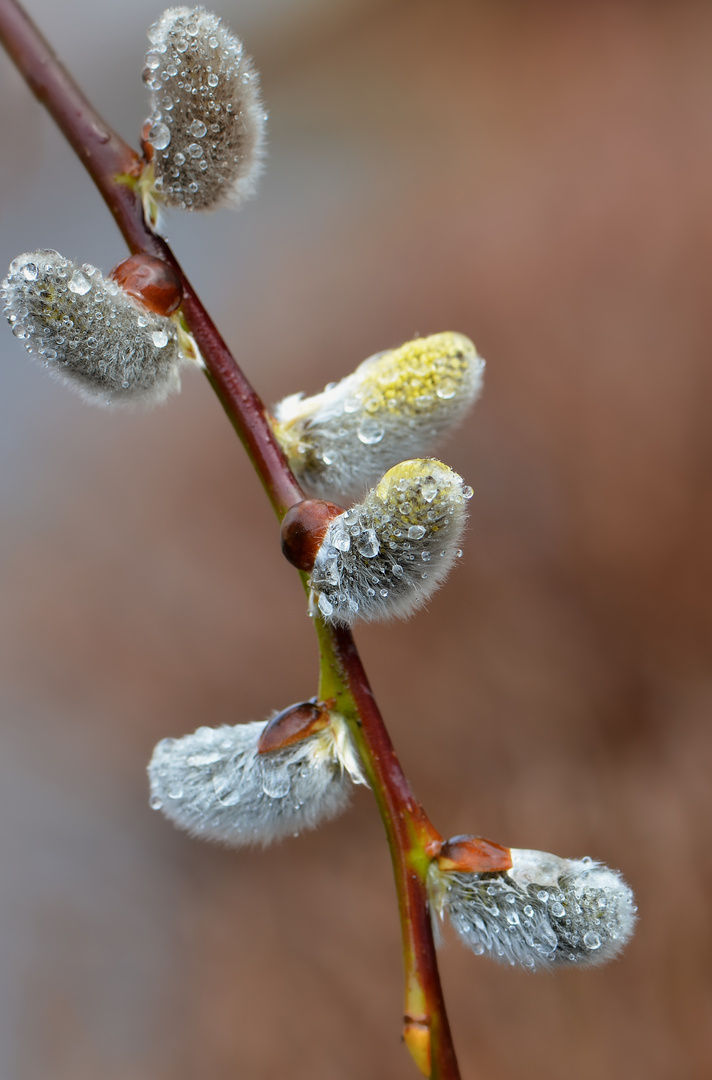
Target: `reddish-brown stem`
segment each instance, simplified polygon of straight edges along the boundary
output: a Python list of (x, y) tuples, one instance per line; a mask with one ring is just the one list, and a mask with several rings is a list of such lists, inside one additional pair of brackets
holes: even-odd
[[(146, 226), (136, 181), (142, 168), (142, 159), (98, 115), (16, 0), (0, 0), (0, 39), (35, 95), (46, 107), (96, 183), (132, 253), (147, 253), (168, 262), (178, 275), (183, 289), (182, 311), (201, 352), (210, 382), (242, 441), (280, 519), (288, 508), (304, 497), (271, 430), (264, 405), (243, 374), (166, 243)], [(402, 915), (406, 976), (415, 980), (425, 1009), (410, 1019), (429, 1028), (432, 1039), (432, 1076), (438, 1080), (460, 1080), (440, 984), (422, 867), (414, 867), (414, 852), (434, 854), (440, 838), (417, 801), (403, 773), (371, 691), (350, 632), (342, 628), (329, 634), (331, 649), (359, 713), (359, 726), (371, 779), (388, 834)]]

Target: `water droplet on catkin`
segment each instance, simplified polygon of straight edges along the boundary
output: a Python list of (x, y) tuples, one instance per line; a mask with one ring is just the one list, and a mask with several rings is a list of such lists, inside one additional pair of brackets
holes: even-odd
[(147, 140), (156, 150), (162, 150), (168, 147), (171, 141), (171, 129), (163, 122), (160, 121), (153, 124), (150, 128), (148, 133)]
[(68, 283), (68, 287), (71, 292), (80, 295), (84, 295), (90, 291), (91, 287), (91, 283), (87, 276), (80, 270), (75, 270)]

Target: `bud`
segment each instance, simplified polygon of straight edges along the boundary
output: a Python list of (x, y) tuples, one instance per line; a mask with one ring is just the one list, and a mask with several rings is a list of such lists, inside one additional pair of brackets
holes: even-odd
[(101, 404), (155, 404), (180, 388), (179, 367), (186, 360), (180, 348), (177, 328), (170, 319), (152, 312), (129, 295), (114, 281), (105, 279), (97, 269), (88, 263), (79, 266), (50, 249), (22, 255), (13, 261), (1, 289), (7, 317), (13, 332), (52, 373), (82, 394), (87, 400)]
[(343, 508), (320, 500), (306, 499), (290, 507), (283, 518), (281, 528), (281, 542), (282, 552), (290, 563), (298, 569), (309, 573), (312, 568), (331, 521), (345, 512)]
[(180, 307), (183, 297), (182, 284), (178, 276), (171, 266), (161, 259), (143, 253), (130, 256), (115, 267), (109, 277), (118, 284), (129, 294), (154, 313), (169, 316)]
[(266, 115), (260, 97), (258, 75), (240, 40), (225, 27), (219, 18), (201, 8), (178, 7), (167, 9), (147, 33), (152, 46), (147, 53), (144, 79), (151, 92), (153, 110), (144, 127), (145, 148), (150, 165), (142, 184), (147, 221), (155, 225), (154, 197), (171, 207), (194, 210), (212, 209), (225, 205), (236, 206), (254, 192), (264, 153)]
[[(344, 719), (317, 706), (310, 714), (307, 702), (279, 714), (272, 726), (282, 730), (282, 738), (267, 737), (260, 741), (270, 725), (266, 721), (217, 728), (201, 727), (195, 733), (179, 739), (163, 739), (155, 749), (148, 768), (152, 808), (161, 810), (175, 825), (197, 837), (219, 841), (234, 847), (270, 842), (311, 828), (342, 813), (349, 801), (352, 783), (366, 783)], [(295, 733), (295, 727), (302, 723), (301, 737)], [(290, 722), (296, 712), (297, 724)]]
[(446, 911), (454, 928), (465, 944), (478, 955), (487, 953), (495, 959), (531, 969), (570, 964), (591, 965), (612, 959), (632, 936), (636, 915), (632, 892), (618, 873), (588, 858), (572, 860), (538, 851), (511, 849), (511, 869), (499, 872), (473, 873), (442, 868), (440, 859), (433, 860), (429, 873), (429, 889), (432, 907), (442, 920)]
[(427, 1020), (415, 1020), (410, 1017), (404, 1017), (403, 1040), (420, 1072), (427, 1077), (432, 1077), (432, 1039), (430, 1025)]
[(376, 488), (369, 491), (362, 502), (331, 520), (317, 553), (310, 579), (312, 601), (327, 622), (351, 624), (359, 620), (384, 620), (395, 616), (406, 617), (428, 600), (444, 580), (455, 560), (461, 553), (458, 547), (466, 520), (466, 503), (473, 492), (452, 469), (433, 459), (417, 459), (401, 463), (387, 472)]
[(310, 494), (323, 499), (355, 498), (399, 461), (431, 452), (438, 440), (460, 423), (481, 390), (484, 362), (479, 358), (471, 341), (461, 334), (447, 332), (414, 340), (394, 350), (379, 353), (363, 362), (352, 374), (313, 397), (305, 398), (299, 393), (285, 399), (275, 407), (274, 429), (300, 485)]

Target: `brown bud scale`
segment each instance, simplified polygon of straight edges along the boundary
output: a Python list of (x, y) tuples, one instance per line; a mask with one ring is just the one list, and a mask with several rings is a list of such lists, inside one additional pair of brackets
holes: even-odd
[(330, 522), (345, 512), (343, 508), (331, 503), (318, 500), (307, 499), (291, 507), (286, 513), (282, 523), (281, 536), (282, 551), (288, 561), (298, 569), (307, 572), (312, 570), (317, 554), (326, 534)]
[(182, 301), (182, 285), (178, 276), (171, 266), (162, 260), (146, 254), (137, 254), (129, 257), (116, 266), (109, 276), (130, 295), (141, 302), (146, 308), (159, 315), (168, 316), (178, 309)]
[(476, 837), (461, 836), (453, 838), (443, 844), (437, 859), (438, 868), (442, 871), (452, 871), (462, 873), (485, 873), (506, 871), (512, 867), (512, 859), (510, 849), (487, 839)]
[(257, 749), (260, 754), (282, 749), (304, 739), (327, 726), (330, 714), (326, 707), (310, 701), (293, 705), (282, 711), (269, 721), (260, 736)]

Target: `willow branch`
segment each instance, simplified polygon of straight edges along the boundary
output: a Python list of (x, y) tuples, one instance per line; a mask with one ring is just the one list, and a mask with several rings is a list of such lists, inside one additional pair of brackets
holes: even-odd
[[(243, 444), (279, 518), (304, 496), (270, 427), (265, 406), (238, 365), (167, 244), (147, 227), (135, 182), (144, 164), (140, 156), (97, 113), (16, 0), (0, 0), (0, 39), (36, 97), (45, 106), (84, 165), (104, 199), (132, 253), (146, 253), (167, 261), (179, 276), (183, 289), (183, 314), (201, 352), (209, 380)], [(383, 819), (392, 856), (402, 926), (406, 980), (406, 1023), (422, 1025), (428, 1034), (432, 1059), (431, 1076), (440, 1080), (460, 1080), (437, 968), (425, 883), (428, 858), (440, 838), (420, 806), (402, 770), (368, 682), (349, 629), (331, 630), (317, 619), (322, 655), (355, 737)]]

